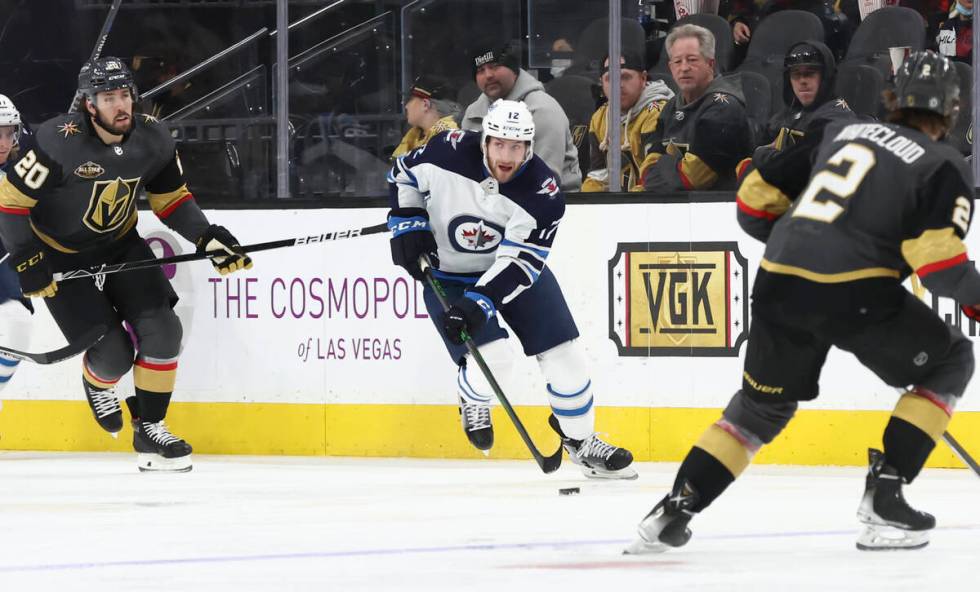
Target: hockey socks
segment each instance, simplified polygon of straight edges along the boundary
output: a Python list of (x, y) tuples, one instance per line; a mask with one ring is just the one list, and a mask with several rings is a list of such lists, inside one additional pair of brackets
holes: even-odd
[(945, 431), (951, 418), (953, 407), (937, 394), (922, 388), (917, 388), (902, 395), (897, 404), (883, 434), (884, 451), (890, 465), (895, 468), (908, 484), (917, 476), (936, 443)]
[(159, 422), (165, 418), (176, 379), (177, 359), (157, 359), (140, 355), (136, 361), (134, 371), (134, 381), (139, 410), (139, 418), (144, 421), (151, 422)]

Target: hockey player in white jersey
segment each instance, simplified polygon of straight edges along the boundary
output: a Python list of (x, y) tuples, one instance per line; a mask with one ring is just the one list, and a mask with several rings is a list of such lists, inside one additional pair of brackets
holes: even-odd
[(559, 435), (572, 461), (592, 478), (635, 478), (630, 451), (602, 441), (594, 429), (594, 401), (585, 356), (577, 339), (579, 334), (556, 279), (545, 264), (566, 205), (556, 175), (533, 151), (534, 121), (524, 102), (496, 100), (483, 122), (482, 134), (453, 130), (437, 135), (425, 146), (397, 159), (388, 177), (392, 207), (389, 219), (393, 263), (406, 269), (416, 280), (423, 280), (418, 258), (425, 254), (433, 261), (433, 275), (443, 284), (452, 305), (445, 314), (430, 287), (424, 289), (426, 307), (458, 369), (457, 383), (462, 426), (471, 443), (480, 450), (489, 450), (494, 442), (490, 413), (492, 389), (475, 364), (468, 364), (468, 355), (461, 338), (461, 330), (470, 334), (493, 371), (505, 374), (513, 357), (507, 344), (508, 332), (497, 322), (501, 316), (520, 341), (526, 355), (536, 357), (545, 378), (552, 413), (548, 422)]
[[(16, 271), (10, 268), (6, 251), (0, 244), (0, 342), (8, 346), (27, 349), (33, 308), (29, 300), (23, 297)], [(15, 159), (21, 133), (23, 129), (20, 113), (12, 101), (4, 95), (0, 95), (0, 179), (2, 179), (10, 165)], [(19, 359), (0, 353), (0, 392), (8, 384), (19, 366)]]

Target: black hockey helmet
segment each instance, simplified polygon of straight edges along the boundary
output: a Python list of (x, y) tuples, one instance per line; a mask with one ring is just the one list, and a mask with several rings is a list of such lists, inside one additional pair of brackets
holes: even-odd
[(790, 51), (784, 56), (784, 70), (788, 71), (792, 68), (798, 66), (810, 66), (817, 67), (824, 71), (826, 65), (822, 52), (816, 47), (808, 42), (801, 42), (791, 47)]
[(946, 57), (929, 50), (913, 52), (901, 66), (895, 76), (896, 109), (915, 109), (929, 111), (946, 118), (948, 129), (953, 127), (960, 108), (960, 81), (954, 65)]
[(78, 78), (78, 90), (85, 98), (94, 103), (97, 93), (125, 88), (129, 89), (135, 102), (138, 98), (136, 85), (131, 71), (121, 59), (114, 57), (105, 57), (86, 63), (80, 71)]

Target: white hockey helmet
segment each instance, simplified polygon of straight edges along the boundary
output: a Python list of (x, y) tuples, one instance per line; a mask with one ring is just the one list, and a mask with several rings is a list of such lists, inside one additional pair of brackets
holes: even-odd
[(524, 101), (518, 101), (498, 99), (490, 106), (487, 114), (483, 119), (481, 145), (485, 154), (487, 139), (493, 137), (511, 140), (521, 140), (527, 142), (527, 149), (524, 164), (533, 157), (533, 143), (535, 132), (535, 126), (532, 115)]
[(7, 96), (0, 94), (0, 126), (12, 126), (16, 127), (14, 141), (14, 145), (17, 145), (19, 136), (22, 128), (22, 123), (20, 114), (12, 101)]

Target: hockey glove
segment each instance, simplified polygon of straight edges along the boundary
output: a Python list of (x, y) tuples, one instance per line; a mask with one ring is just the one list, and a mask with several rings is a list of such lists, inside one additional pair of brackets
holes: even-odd
[(967, 317), (976, 322), (980, 322), (980, 305), (967, 305), (963, 304), (965, 305), (961, 305), (961, 310)]
[(212, 224), (197, 241), (197, 252), (201, 253), (209, 251), (223, 250), (229, 254), (228, 256), (220, 256), (212, 257), (211, 261), (216, 270), (223, 276), (241, 269), (249, 269), (253, 266), (252, 262), (240, 245), (238, 241), (227, 229), (222, 226)]
[(433, 267), (437, 269), (439, 265), (438, 254), (438, 248), (429, 223), (427, 212), (422, 208), (395, 208), (389, 213), (388, 226), (392, 233), (390, 244), (393, 263), (403, 268), (417, 281), (424, 281), (424, 276), (419, 265), (419, 258), (423, 255), (427, 255)]
[(57, 291), (57, 284), (53, 279), (53, 275), (42, 250), (31, 250), (11, 256), (11, 265), (17, 271), (22, 291), (25, 297), (53, 297)]
[(448, 339), (455, 344), (464, 344), (463, 332), (472, 339), (495, 314), (495, 308), (491, 300), (486, 296), (480, 293), (472, 291), (467, 291), (447, 311), (443, 321), (444, 330)]

